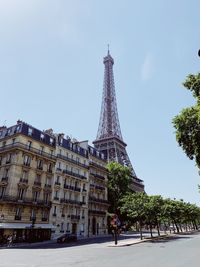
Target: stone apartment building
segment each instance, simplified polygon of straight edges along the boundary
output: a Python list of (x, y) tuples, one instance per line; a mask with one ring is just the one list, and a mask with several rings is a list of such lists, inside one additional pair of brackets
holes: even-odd
[(56, 162), (55, 151), (55, 139), (51, 137), (47, 134), (34, 128), (31, 126), (18, 120), (17, 125), (8, 128), (4, 127), (0, 128), (0, 236), (12, 234), (17, 239), (21, 241), (22, 239), (26, 241), (37, 238), (39, 240), (49, 239), (51, 235), (51, 230), (52, 226), (49, 222), (49, 215), (51, 207), (51, 199), (53, 174)]
[(18, 241), (39, 240), (44, 240), (57, 237), (63, 233), (76, 233), (78, 237), (104, 234), (107, 232), (106, 227), (106, 223), (107, 219), (106, 214), (108, 205), (107, 200), (107, 189), (106, 184), (107, 180), (106, 167), (106, 162), (103, 158), (103, 155), (95, 149), (89, 146), (87, 142), (80, 143), (69, 138), (64, 138), (64, 134), (56, 134), (51, 130), (41, 131), (19, 120), (17, 124), (11, 127), (0, 127), (0, 236), (12, 234)]

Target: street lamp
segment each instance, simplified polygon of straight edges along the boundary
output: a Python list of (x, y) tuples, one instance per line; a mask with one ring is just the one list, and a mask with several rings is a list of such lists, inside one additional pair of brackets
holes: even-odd
[(198, 51), (198, 55), (200, 58), (200, 48)]

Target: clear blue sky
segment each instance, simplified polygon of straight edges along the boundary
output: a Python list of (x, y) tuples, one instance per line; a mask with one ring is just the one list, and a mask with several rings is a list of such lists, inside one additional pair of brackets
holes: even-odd
[(123, 138), (128, 145), (127, 150), (138, 177), (144, 180), (146, 192), (150, 194), (160, 194), (166, 197), (176, 198), (200, 204), (200, 197), (197, 186), (200, 182), (200, 178), (194, 162), (189, 160), (178, 146), (175, 140), (174, 130), (171, 122), (173, 117), (183, 108), (192, 105), (194, 101), (190, 92), (183, 88), (182, 83), (188, 73), (197, 73), (200, 69), (200, 60), (197, 56), (197, 52), (200, 47), (200, 2), (196, 0), (162, 0), (120, 0), (0, 0), (0, 124), (14, 125), (18, 118), (42, 130), (52, 128), (56, 132), (63, 132), (80, 140), (89, 139), (91, 143), (96, 136), (99, 121), (103, 82), (103, 74), (104, 70), (103, 59), (107, 52), (107, 44), (110, 43), (110, 51), (115, 61), (114, 72), (119, 116)]

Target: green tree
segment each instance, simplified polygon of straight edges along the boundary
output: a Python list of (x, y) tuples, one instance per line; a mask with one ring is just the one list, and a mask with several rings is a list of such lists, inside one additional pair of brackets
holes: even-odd
[(186, 88), (192, 92), (196, 102), (194, 106), (183, 109), (173, 120), (173, 124), (176, 130), (176, 139), (179, 144), (182, 148), (188, 157), (192, 160), (194, 159), (199, 169), (200, 169), (200, 73), (196, 74), (198, 75), (193, 75), (191, 74), (188, 76), (183, 84), (185, 88)]
[(119, 216), (120, 201), (124, 195), (126, 195), (129, 191), (130, 193), (130, 187), (132, 179), (131, 176), (131, 172), (129, 168), (118, 163), (114, 162), (110, 162), (107, 166), (108, 172), (108, 200), (110, 204), (109, 211), (112, 213), (117, 213)]
[(135, 221), (137, 221), (139, 224), (140, 232), (140, 236), (141, 240), (143, 238), (142, 233), (142, 228), (146, 221), (148, 210), (147, 205), (148, 207), (148, 201), (149, 201), (148, 197), (145, 193), (141, 192), (136, 192), (138, 193), (131, 193), (129, 194), (124, 196), (122, 200), (121, 212), (124, 213), (126, 213), (130, 220)]

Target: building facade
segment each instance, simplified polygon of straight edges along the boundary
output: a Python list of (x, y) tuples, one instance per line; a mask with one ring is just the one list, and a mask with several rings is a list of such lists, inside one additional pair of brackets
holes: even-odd
[(8, 128), (4, 127), (0, 128), (0, 236), (12, 234), (17, 241), (42, 240), (50, 239), (52, 226), (49, 222), (49, 215), (51, 207), (51, 194), (52, 190), (51, 185), (56, 162), (55, 151), (55, 140), (47, 134), (44, 133), (25, 123), (18, 121), (17, 125)]
[(78, 142), (69, 138), (65, 138), (63, 134), (56, 134), (51, 130), (41, 131), (26, 123), (18, 120), (17, 124), (9, 128), (5, 127), (0, 127), (0, 237), (11, 235), (18, 241), (30, 241), (44, 240), (57, 237), (64, 233), (71, 233), (76, 234), (79, 238), (94, 235), (99, 235), (107, 233), (106, 225), (107, 221), (107, 182), (106, 161), (100, 152), (88, 145), (88, 142)]
[(62, 233), (70, 233), (75, 234), (79, 237), (86, 236), (88, 235), (87, 231), (88, 227), (88, 201), (89, 179), (89, 174), (88, 151), (80, 146), (77, 141), (72, 142), (70, 138), (66, 139), (63, 134), (57, 134), (56, 137), (56, 158), (57, 156), (56, 166), (54, 174), (53, 196), (52, 199), (52, 207), (50, 215), (50, 220), (54, 227), (53, 233), (52, 237), (56, 237)]

